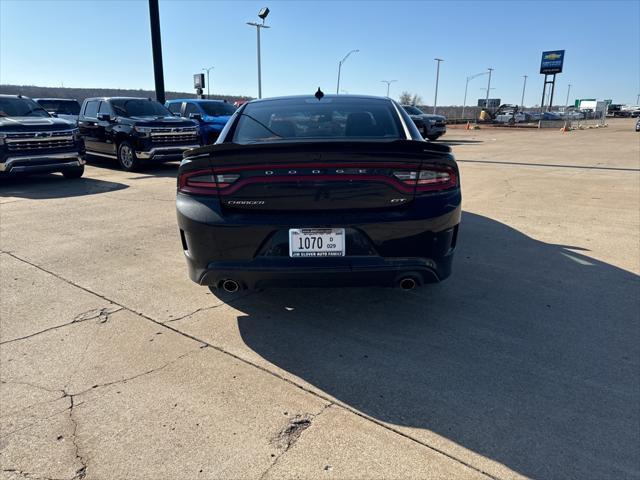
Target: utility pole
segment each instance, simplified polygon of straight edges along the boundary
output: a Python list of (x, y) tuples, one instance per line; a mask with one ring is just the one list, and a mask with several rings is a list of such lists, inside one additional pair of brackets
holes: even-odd
[(264, 24), (265, 20), (269, 13), (269, 9), (265, 7), (261, 9), (258, 15), (262, 20), (262, 24), (255, 22), (246, 22), (248, 25), (256, 27), (257, 35), (257, 56), (258, 78), (258, 98), (262, 98), (261, 77), (261, 51), (260, 30), (263, 28), (271, 28)]
[(568, 106), (570, 92), (571, 88), (571, 84), (568, 84), (568, 88), (567, 93), (565, 104), (565, 113)]
[(336, 94), (340, 93), (339, 92), (340, 81), (341, 73), (341, 69), (342, 65), (352, 53), (357, 53), (360, 51), (357, 49), (348, 52), (343, 59), (339, 62), (338, 71), (337, 83)]
[(483, 72), (467, 77), (466, 78), (465, 91), (463, 105), (462, 111), (461, 118), (464, 118), (464, 114), (466, 106), (467, 94), (469, 81), (480, 76), (487, 74), (489, 72)]
[(436, 114), (437, 103), (438, 85), (439, 81), (439, 77), (440, 63), (445, 60), (438, 58), (433, 59), (437, 62), (436, 82), (435, 87), (435, 94), (434, 101), (433, 114)]
[(524, 101), (526, 85), (527, 80), (528, 76), (527, 75), (523, 75), (524, 81), (522, 94), (521, 103), (521, 108), (524, 108)]
[(163, 73), (162, 51), (158, 0), (149, 0), (150, 23), (152, 44), (152, 50), (154, 69), (156, 100), (163, 105), (165, 102), (165, 91)]
[(390, 84), (394, 82), (397, 82), (397, 80), (381, 80), (382, 83), (386, 83), (387, 85), (387, 91), (386, 96), (389, 97), (390, 89)]
[(491, 87), (490, 87), (492, 72), (495, 69), (491, 68), (488, 68), (488, 83), (486, 96), (485, 105), (485, 109), (489, 110), (488, 109), (488, 101)]
[(214, 69), (214, 67), (212, 66), (210, 67), (206, 67), (202, 69), (202, 71), (206, 71), (207, 77), (207, 99), (210, 99), (210, 87), (209, 74), (210, 70)]

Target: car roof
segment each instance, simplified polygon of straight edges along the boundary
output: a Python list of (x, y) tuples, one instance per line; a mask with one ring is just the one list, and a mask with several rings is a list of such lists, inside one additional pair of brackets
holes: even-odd
[(202, 99), (187, 98), (183, 99), (173, 99), (167, 100), (166, 104), (167, 103), (176, 102), (185, 102), (206, 103), (228, 103), (223, 100), (209, 99)]
[(5, 98), (30, 98), (23, 95), (4, 94), (0, 94), (0, 97)]
[(57, 102), (61, 101), (66, 102), (75, 102), (79, 101), (74, 98), (60, 98), (48, 97), (46, 98), (42, 97), (34, 98), (34, 99), (37, 103), (38, 100), (54, 100)]
[[(388, 97), (367, 95), (349, 94), (325, 94), (322, 99), (342, 98), (359, 99), (364, 99), (380, 101), (393, 101)], [(296, 99), (311, 99), (316, 100), (316, 97), (313, 95), (293, 95), (291, 96), (286, 96), (274, 97), (259, 99), (255, 99), (248, 102), (249, 103), (261, 103), (265, 102), (285, 100)]]
[(110, 97), (106, 96), (108, 97), (91, 97), (85, 98), (85, 101), (94, 100), (103, 100), (101, 101), (110, 100), (147, 100), (154, 101), (153, 99), (146, 97), (134, 97), (116, 96)]

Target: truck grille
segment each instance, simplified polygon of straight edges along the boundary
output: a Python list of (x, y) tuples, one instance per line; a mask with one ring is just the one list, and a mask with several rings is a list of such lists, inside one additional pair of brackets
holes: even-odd
[(184, 143), (197, 141), (198, 135), (197, 127), (174, 127), (172, 128), (154, 128), (151, 132), (151, 138), (153, 143)]
[(21, 132), (11, 133), (7, 133), (5, 141), (8, 151), (23, 151), (27, 150), (31, 151), (74, 148), (74, 143), (73, 130), (66, 130), (64, 131)]

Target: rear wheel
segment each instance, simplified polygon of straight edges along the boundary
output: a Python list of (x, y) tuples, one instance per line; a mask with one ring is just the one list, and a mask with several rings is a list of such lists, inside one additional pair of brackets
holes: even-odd
[(67, 179), (76, 179), (81, 178), (84, 172), (84, 165), (80, 166), (74, 167), (66, 169), (62, 172), (63, 176)]
[(117, 152), (117, 157), (118, 161), (123, 169), (127, 171), (134, 171), (140, 168), (140, 160), (136, 156), (135, 151), (131, 144), (127, 141), (124, 141), (119, 144)]

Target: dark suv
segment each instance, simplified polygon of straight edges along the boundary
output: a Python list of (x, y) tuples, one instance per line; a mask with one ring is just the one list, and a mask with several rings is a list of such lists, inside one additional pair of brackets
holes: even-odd
[(446, 117), (439, 115), (427, 114), (425, 113), (417, 107), (412, 105), (402, 105), (403, 109), (407, 112), (424, 138), (434, 141), (446, 133)]
[(38, 104), (29, 98), (18, 95), (0, 95), (0, 175), (20, 173), (42, 173), (61, 172), (67, 178), (80, 178), (84, 171), (84, 144), (75, 125), (63, 119), (53, 117)]
[(84, 100), (79, 116), (78, 125), (85, 142), (88, 154), (117, 159), (124, 170), (133, 171), (140, 167), (142, 161), (163, 161), (180, 160), (184, 151), (201, 146), (198, 123), (196, 121), (174, 117), (166, 107), (151, 99), (123, 97), (111, 98), (89, 98)]

